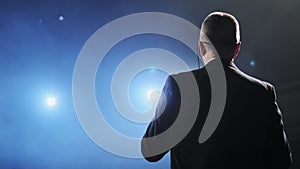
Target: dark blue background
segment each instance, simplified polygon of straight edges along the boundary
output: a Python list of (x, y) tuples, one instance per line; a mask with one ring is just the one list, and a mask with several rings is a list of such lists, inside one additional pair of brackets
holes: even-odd
[[(235, 14), (240, 22), (242, 31), (242, 50), (236, 61), (237, 65), (247, 73), (254, 76), (273, 83), (277, 89), (279, 104), (282, 110), (288, 136), (290, 140), (295, 160), (293, 167), (295, 169), (300, 167), (300, 118), (297, 110), (300, 96), (300, 58), (298, 53), (300, 22), (300, 1), (294, 0), (236, 1), (232, 0), (222, 1), (212, 0), (208, 1), (200, 0), (93, 0), (63, 0), (59, 1), (41, 0), (9, 0), (0, 2), (0, 75), (1, 79), (0, 88), (1, 92), (0, 97), (0, 168), (8, 169), (55, 168), (102, 168), (109, 169), (126, 168), (130, 169), (149, 168), (169, 168), (169, 157), (157, 163), (151, 164), (142, 159), (132, 159), (115, 156), (103, 150), (91, 141), (82, 129), (77, 119), (72, 102), (72, 74), (77, 57), (83, 45), (92, 34), (107, 23), (125, 15), (141, 12), (163, 12), (173, 14), (183, 18), (196, 25), (200, 24), (207, 14), (213, 11), (225, 11)], [(49, 95), (56, 95), (58, 104), (51, 108), (45, 105), (45, 99)], [(155, 37), (151, 37), (149, 41), (132, 48), (155, 47)], [(138, 135), (142, 134), (145, 125), (138, 129)], [(171, 45), (168, 49), (176, 51), (177, 48)], [(111, 65), (115, 64), (117, 60), (111, 59)], [(141, 37), (130, 39), (136, 42)], [(64, 20), (60, 21), (58, 16), (63, 16)], [(255, 61), (255, 65), (250, 65), (251, 61)], [(131, 50), (125, 49), (123, 54)], [(190, 56), (183, 56), (188, 60)]]

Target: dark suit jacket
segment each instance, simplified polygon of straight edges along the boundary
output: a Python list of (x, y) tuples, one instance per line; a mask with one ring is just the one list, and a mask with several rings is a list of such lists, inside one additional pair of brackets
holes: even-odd
[[(210, 107), (211, 95), (211, 86), (207, 71), (208, 67), (213, 72), (216, 66), (216, 59), (207, 64), (205, 68), (192, 71), (196, 79), (199, 90), (200, 102), (198, 115), (192, 128), (184, 138), (174, 146), (169, 149), (171, 154), (171, 168), (174, 169), (288, 169), (291, 163), (291, 154), (287, 138), (285, 134), (284, 127), (280, 110), (276, 102), (276, 96), (274, 88), (271, 84), (254, 78), (247, 75), (240, 71), (232, 61), (222, 61), (226, 77), (227, 91), (226, 103), (221, 121), (213, 134), (206, 142), (200, 144), (198, 140), (200, 133), (207, 116)], [(142, 153), (147, 161), (154, 162), (160, 160), (169, 150), (157, 155), (149, 157), (145, 155), (155, 146), (159, 146), (163, 143), (171, 141), (167, 139), (163, 140), (155, 139), (156, 136), (166, 131), (172, 124), (175, 120), (179, 112), (181, 99), (178, 85), (174, 79), (186, 76), (188, 73), (181, 73), (168, 77), (163, 92), (166, 97), (166, 106), (163, 112), (159, 112), (160, 108), (160, 102), (158, 105), (156, 114), (160, 114), (158, 118), (151, 122), (149, 125), (142, 141)], [(151, 141), (146, 141), (144, 138), (155, 138)], [(192, 103), (195, 100), (187, 100)]]

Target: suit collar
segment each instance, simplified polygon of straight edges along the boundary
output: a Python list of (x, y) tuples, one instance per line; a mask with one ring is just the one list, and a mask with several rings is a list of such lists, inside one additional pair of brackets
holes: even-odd
[(232, 60), (222, 59), (214, 58), (216, 59), (214, 59), (207, 63), (204, 67), (209, 69), (212, 68), (213, 68), (219, 65), (220, 61), (222, 64), (224, 69), (228, 69), (227, 68), (235, 70), (239, 70), (239, 69), (236, 65)]

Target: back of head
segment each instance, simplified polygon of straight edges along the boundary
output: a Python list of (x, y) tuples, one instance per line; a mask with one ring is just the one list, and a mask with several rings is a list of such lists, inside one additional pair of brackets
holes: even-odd
[(202, 24), (202, 26), (201, 30), (206, 36), (213, 45), (216, 50), (221, 58), (226, 59), (232, 59), (234, 54), (233, 55), (236, 45), (241, 42), (240, 41), (240, 31), (239, 24), (236, 18), (232, 15), (227, 13), (221, 12), (213, 12), (206, 17)]

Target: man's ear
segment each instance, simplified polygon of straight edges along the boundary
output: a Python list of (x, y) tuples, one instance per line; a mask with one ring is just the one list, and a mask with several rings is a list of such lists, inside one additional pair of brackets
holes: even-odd
[(207, 51), (206, 50), (203, 42), (199, 41), (198, 44), (199, 42), (199, 50), (201, 55), (204, 56), (205, 55)]
[(234, 58), (237, 56), (240, 50), (241, 44), (241, 42), (240, 42), (237, 44), (236, 45), (234, 52)]

